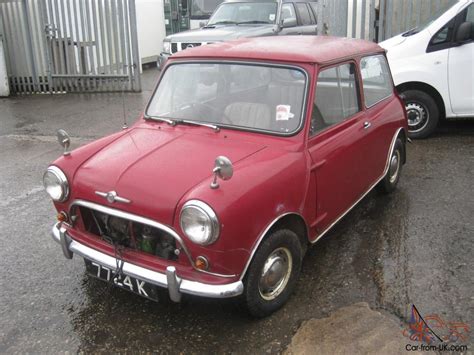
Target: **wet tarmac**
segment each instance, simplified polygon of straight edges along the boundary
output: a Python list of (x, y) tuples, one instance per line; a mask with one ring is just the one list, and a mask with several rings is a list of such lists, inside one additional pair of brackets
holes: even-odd
[(76, 146), (119, 129), (123, 121), (122, 106), (124, 101), (126, 117), (135, 117), (150, 95), (157, 72), (149, 71), (144, 74), (145, 91), (141, 94), (123, 94), (117, 94), (20, 97), (0, 100), (0, 304), (0, 353), (43, 353), (141, 350), (169, 353), (278, 353), (286, 347), (301, 322), (310, 318), (322, 318), (341, 307), (364, 301), (373, 308), (387, 312), (403, 320), (409, 319), (410, 304), (415, 304), (422, 314), (439, 314), (444, 319), (474, 325), (473, 245), (474, 229), (474, 195), (472, 187), (474, 172), (474, 120), (444, 124), (434, 137), (408, 145), (408, 163), (404, 168), (398, 190), (389, 196), (372, 192), (329, 233), (307, 253), (296, 292), (285, 307), (270, 317), (261, 320), (249, 319), (237, 302), (184, 297), (182, 304), (174, 304), (163, 296), (160, 304), (152, 302), (85, 276), (83, 260), (67, 261), (49, 235), (55, 214), (52, 204), (42, 188), (41, 177), (49, 162), (62, 153), (53, 136), (57, 127), (70, 131)]

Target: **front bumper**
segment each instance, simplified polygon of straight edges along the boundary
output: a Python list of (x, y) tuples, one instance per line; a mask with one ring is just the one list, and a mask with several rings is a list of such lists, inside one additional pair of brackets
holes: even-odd
[[(240, 295), (243, 291), (243, 282), (239, 281), (228, 284), (220, 285), (207, 284), (180, 278), (176, 273), (176, 268), (173, 266), (168, 266), (165, 274), (148, 269), (142, 267), (128, 262), (124, 262), (123, 267), (123, 274), (128, 275), (147, 282), (154, 285), (168, 289), (171, 301), (179, 302), (181, 298), (181, 293), (211, 298), (228, 298)], [(72, 239), (67, 233), (66, 228), (62, 227), (59, 222), (52, 227), (52, 238), (61, 245), (64, 256), (70, 260), (75, 254), (93, 261), (96, 263), (115, 271), (117, 264), (116, 258), (103, 253), (89, 247)]]

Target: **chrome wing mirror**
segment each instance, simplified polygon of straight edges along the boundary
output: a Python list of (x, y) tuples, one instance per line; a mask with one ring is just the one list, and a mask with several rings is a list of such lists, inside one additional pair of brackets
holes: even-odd
[(64, 148), (63, 155), (66, 156), (70, 154), (69, 148), (70, 146), (70, 137), (66, 131), (62, 129), (59, 129), (57, 132), (57, 137), (59, 144)]
[(224, 156), (218, 156), (215, 161), (215, 166), (213, 170), (214, 176), (213, 182), (211, 183), (210, 188), (212, 189), (216, 189), (220, 186), (217, 180), (218, 177), (223, 180), (225, 181), (230, 179), (233, 175), (233, 167), (232, 163), (229, 158), (228, 158)]

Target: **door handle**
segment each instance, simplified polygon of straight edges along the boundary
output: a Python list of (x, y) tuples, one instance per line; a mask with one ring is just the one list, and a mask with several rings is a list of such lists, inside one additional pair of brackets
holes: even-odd
[(367, 129), (371, 127), (371, 123), (366, 121), (363, 125), (364, 129)]

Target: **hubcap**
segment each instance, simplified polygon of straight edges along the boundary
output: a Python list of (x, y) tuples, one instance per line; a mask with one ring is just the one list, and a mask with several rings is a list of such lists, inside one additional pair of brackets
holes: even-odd
[(405, 106), (407, 112), (408, 120), (408, 127), (410, 132), (418, 132), (424, 129), (428, 123), (429, 119), (429, 112), (424, 105), (418, 102), (408, 102)]
[(266, 260), (259, 281), (259, 292), (263, 299), (268, 300), (273, 300), (281, 294), (285, 288), (289, 280), (292, 269), (292, 257), (290, 251), (286, 248), (282, 247), (273, 251)]
[(399, 172), (400, 164), (400, 151), (396, 150), (393, 154), (390, 161), (389, 172), (389, 180), (392, 185), (396, 180), (398, 176)]

